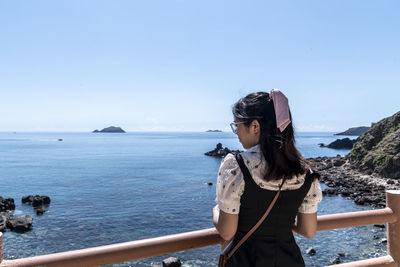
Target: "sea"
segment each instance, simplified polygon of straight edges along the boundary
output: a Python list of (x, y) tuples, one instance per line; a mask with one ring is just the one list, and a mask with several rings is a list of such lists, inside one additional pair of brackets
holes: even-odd
[[(215, 185), (221, 159), (203, 155), (219, 143), (231, 149), (243, 149), (235, 134), (228, 132), (141, 132), (119, 133), (45, 133), (1, 132), (0, 137), (0, 197), (14, 198), (16, 205), (15, 216), (31, 215), (33, 219), (33, 230), (23, 233), (3, 232), (4, 259), (13, 259), (137, 240), (203, 229), (212, 227), (212, 209), (215, 204)], [(307, 266), (326, 266), (342, 252), (341, 262), (346, 262), (386, 255), (386, 245), (380, 241), (386, 237), (386, 230), (372, 225), (318, 232), (312, 240), (295, 235)], [(184, 266), (200, 267), (217, 266), (219, 245), (116, 264), (111, 266), (147, 266), (160, 265), (162, 260), (171, 256), (178, 257)], [(296, 134), (296, 145), (305, 158), (311, 157), (345, 155), (350, 150), (337, 150), (318, 147), (319, 142), (327, 144), (343, 136), (336, 136), (332, 133), (302, 132)], [(356, 205), (352, 200), (339, 196), (325, 196), (317, 209), (319, 215), (365, 210), (371, 207)], [(51, 196), (51, 203), (47, 212), (38, 217), (32, 207), (21, 203), (22, 196), (35, 194)], [(317, 253), (312, 256), (306, 253), (307, 249), (313, 247)], [(212, 182), (212, 187), (206, 184)]]

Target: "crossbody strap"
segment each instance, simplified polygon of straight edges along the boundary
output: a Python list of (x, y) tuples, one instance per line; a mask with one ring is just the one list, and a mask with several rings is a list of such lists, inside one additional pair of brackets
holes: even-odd
[[(268, 208), (264, 214), (260, 219), (250, 230), (236, 245), (232, 250), (230, 250), (227, 256), (227, 259), (229, 259), (240, 246), (253, 234), (266, 218), (270, 212), (277, 200), (280, 194), (281, 190), (282, 187), (285, 181), (284, 179), (279, 187), (279, 189), (274, 198), (270, 204)], [(236, 154), (236, 159), (242, 171), (242, 173), (249, 172), (247, 168), (244, 164), (243, 158), (240, 154)]]

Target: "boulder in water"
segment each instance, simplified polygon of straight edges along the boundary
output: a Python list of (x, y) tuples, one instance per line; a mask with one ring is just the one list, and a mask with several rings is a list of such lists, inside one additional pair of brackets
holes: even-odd
[(18, 232), (24, 232), (28, 231), (32, 229), (32, 224), (33, 220), (31, 216), (29, 215), (24, 216), (26, 217), (21, 217), (13, 216), (8, 219), (6, 224), (8, 229)]
[(31, 195), (27, 195), (29, 196), (23, 196), (21, 201), (23, 203), (31, 205), (36, 208), (45, 205), (49, 205), (51, 201), (49, 196)]
[(306, 253), (312, 256), (316, 254), (316, 250), (314, 248), (310, 248), (308, 249), (307, 249)]
[(8, 211), (15, 210), (15, 206), (14, 199), (12, 198), (4, 198), (0, 196), (0, 212), (3, 211)]
[(0, 231), (3, 232), (6, 230), (7, 226), (7, 222), (10, 217), (9, 213), (7, 212), (1, 212), (0, 215)]
[(341, 261), (339, 257), (334, 258), (333, 260), (331, 260), (330, 264), (327, 265), (335, 265), (341, 263)]
[(162, 263), (163, 267), (179, 267), (181, 266), (181, 262), (178, 258), (174, 257), (170, 257), (168, 258), (163, 260)]

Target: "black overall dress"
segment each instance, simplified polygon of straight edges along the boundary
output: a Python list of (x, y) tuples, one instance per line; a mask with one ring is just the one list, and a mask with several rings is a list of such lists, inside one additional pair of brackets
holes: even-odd
[[(292, 229), (298, 210), (310, 188), (312, 179), (308, 171), (303, 184), (299, 189), (281, 191), (278, 199), (268, 216), (255, 232), (244, 242), (228, 261), (226, 266), (233, 267), (298, 267), (305, 266), (300, 250), (296, 243), (292, 233)], [(242, 157), (239, 153), (236, 157), (243, 174), (245, 183), (245, 189), (240, 201), (241, 205), (239, 215), (237, 232), (234, 238), (234, 244), (238, 243), (241, 238), (253, 227), (264, 214), (269, 205), (275, 196), (277, 191), (263, 189), (256, 184), (252, 178), (250, 172), (244, 164)]]

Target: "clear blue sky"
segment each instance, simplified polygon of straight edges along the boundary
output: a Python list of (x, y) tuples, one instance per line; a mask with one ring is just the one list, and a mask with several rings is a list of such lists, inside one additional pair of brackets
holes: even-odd
[(357, 0), (313, 1), (188, 1), (152, 1), (95, 1), (51, 0), (0, 1), (0, 131), (87, 131), (112, 125), (119, 126), (129, 131), (201, 131), (214, 128), (227, 130), (232, 119), (231, 106), (238, 98), (254, 91), (268, 91), (273, 88), (280, 88), (289, 99), (297, 131), (339, 131), (355, 126), (369, 125), (400, 110), (400, 1)]

